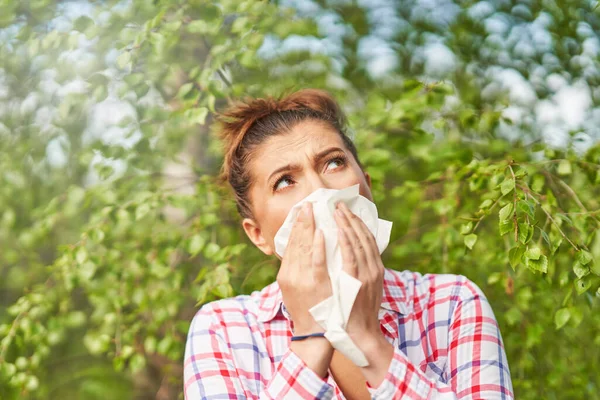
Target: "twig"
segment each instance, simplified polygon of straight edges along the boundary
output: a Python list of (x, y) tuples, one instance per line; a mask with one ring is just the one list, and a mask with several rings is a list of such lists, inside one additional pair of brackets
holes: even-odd
[[(589, 212), (583, 203), (582, 203), (577, 195), (569, 185), (561, 179), (557, 177), (553, 174), (548, 173), (549, 176), (553, 179), (557, 181), (571, 196), (577, 204), (585, 213), (589, 213)], [(593, 214), (588, 214), (591, 215), (594, 220), (600, 224), (600, 220), (593, 216)]]
[(513, 190), (513, 213), (512, 218), (513, 216), (514, 232), (515, 242), (518, 242), (518, 231), (517, 210), (516, 188), (516, 178), (513, 170), (511, 164), (509, 164), (508, 167), (511, 173), (515, 186)]
[(542, 210), (550, 220), (555, 226), (563, 238), (577, 251), (580, 249), (564, 234), (564, 233), (548, 211), (544, 208), (538, 200), (533, 196), (533, 192), (531, 192), (528, 188), (521, 185), (518, 186), (525, 192), (528, 193), (533, 200), (539, 205)]
[[(471, 232), (474, 233), (477, 228), (481, 222), (485, 217), (488, 214), (483, 214), (478, 220)], [(489, 211), (492, 211), (493, 209), (502, 197), (503, 196), (499, 196), (491, 206), (490, 205)]]
[[(22, 310), (15, 318), (12, 323), (10, 330), (7, 335), (6, 338), (10, 338), (14, 336), (15, 335), (19, 320), (21, 319), (24, 313)], [(4, 357), (12, 340), (7, 340), (0, 350), (0, 363), (4, 362)]]
[[(567, 159), (554, 159), (552, 160), (547, 160), (527, 163), (527, 164), (532, 165), (537, 165), (548, 164), (559, 163)], [(579, 160), (576, 161), (576, 163), (584, 165), (595, 168), (600, 168), (600, 164), (597, 164)]]

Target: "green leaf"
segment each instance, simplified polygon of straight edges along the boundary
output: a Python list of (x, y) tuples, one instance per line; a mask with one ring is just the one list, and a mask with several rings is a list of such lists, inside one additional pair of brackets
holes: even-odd
[(576, 261), (573, 266), (573, 271), (578, 278), (582, 278), (590, 273), (590, 269), (588, 266), (584, 265), (581, 264), (580, 261)]
[(249, 21), (247, 17), (238, 17), (233, 23), (231, 28), (231, 32), (236, 33), (242, 32), (242, 31), (246, 30), (246, 25), (247, 25)]
[(522, 212), (526, 214), (531, 218), (534, 219), (535, 217), (535, 206), (533, 203), (523, 200), (519, 200), (517, 204), (518, 209)]
[(208, 114), (208, 108), (204, 107), (197, 107), (199, 108), (195, 108), (187, 110), (184, 114), (189, 123), (203, 125), (205, 122), (206, 118)]
[(203, 20), (197, 20), (190, 22), (187, 26), (187, 28), (188, 32), (193, 33), (210, 33), (211, 31), (210, 25), (205, 21)]
[(530, 247), (529, 249), (528, 247), (525, 253), (525, 257), (531, 260), (539, 260), (539, 259), (541, 255), (541, 251), (539, 247)]
[(73, 24), (74, 29), (80, 32), (85, 32), (85, 31), (89, 26), (94, 25), (94, 21), (90, 18), (84, 15), (82, 15), (75, 20)]
[(577, 279), (575, 282), (575, 286), (576, 292), (580, 295), (585, 292), (590, 288), (592, 283), (590, 279), (584, 277), (584, 278)]
[(477, 235), (472, 233), (464, 237), (464, 244), (465, 244), (467, 248), (472, 249), (475, 244), (477, 240)]
[(509, 308), (507, 312), (503, 315), (506, 320), (509, 326), (513, 326), (521, 319), (522, 315), (521, 311), (515, 306), (514, 306), (510, 308)]
[(571, 325), (575, 328), (576, 328), (580, 325), (583, 320), (583, 313), (581, 308), (577, 308), (573, 307), (572, 309), (571, 307), (571, 321), (570, 319)]
[(92, 95), (95, 101), (98, 102), (102, 102), (108, 95), (108, 91), (107, 87), (103, 85), (98, 85), (93, 91)]
[(220, 246), (214, 242), (210, 242), (205, 248), (203, 253), (206, 258), (210, 259), (215, 256), (216, 253), (220, 250)]
[(500, 187), (502, 195), (505, 195), (511, 192), (515, 187), (515, 181), (512, 177), (503, 181)]
[(500, 209), (499, 214), (499, 218), (501, 222), (508, 220), (511, 216), (514, 210), (513, 203), (507, 203), (505, 206)]
[(598, 263), (593, 263), (588, 266), (593, 274), (600, 276), (600, 264)]
[(557, 330), (561, 329), (569, 320), (571, 317), (571, 313), (569, 309), (570, 308), (561, 308), (556, 312), (554, 320), (555, 324)]
[(229, 297), (233, 295), (233, 290), (230, 284), (222, 284), (218, 285), (212, 289), (212, 293), (219, 298), (224, 298)]
[(489, 199), (485, 199), (480, 205), (479, 208), (483, 210), (488, 208), (493, 204), (493, 200)]
[(497, 273), (494, 273), (490, 274), (487, 280), (487, 284), (490, 285), (492, 285), (500, 281), (501, 277), (502, 277), (501, 273), (495, 272)]
[(577, 254), (577, 259), (581, 265), (586, 265), (590, 263), (593, 259), (593, 257), (591, 253), (585, 250), (579, 250)]
[(509, 258), (510, 264), (514, 271), (515, 267), (520, 264), (521, 260), (522, 257), (525, 251), (525, 247), (521, 246), (516, 246), (509, 250)]
[(135, 215), (135, 220), (139, 220), (143, 218), (149, 213), (151, 208), (149, 203), (142, 203), (136, 208)]
[(122, 69), (123, 69), (130, 63), (131, 59), (131, 54), (129, 51), (125, 51), (119, 55), (116, 60), (117, 66)]
[(80, 265), (79, 269), (81, 277), (86, 281), (88, 281), (92, 279), (96, 271), (97, 267), (95, 263), (91, 261), (87, 261)]
[(569, 175), (572, 173), (572, 169), (571, 164), (568, 160), (561, 160), (558, 165), (557, 170), (558, 174), (564, 176)]
[(562, 243), (563, 239), (562, 238), (558, 238), (552, 241), (551, 242), (551, 247), (550, 245), (551, 250), (551, 254), (554, 255)]
[(194, 83), (193, 82), (189, 82), (184, 84), (179, 88), (177, 95), (178, 98), (183, 98), (193, 89), (194, 85)]
[(521, 178), (527, 175), (527, 173), (524, 169), (520, 169), (515, 172), (515, 177), (517, 178)]
[(564, 287), (569, 281), (569, 271), (565, 270), (561, 272), (559, 276), (559, 285), (560, 287)]
[(88, 254), (85, 248), (86, 247), (79, 247), (79, 248), (76, 253), (76, 260), (78, 264), (82, 264), (87, 260), (88, 256)]
[(462, 225), (460, 231), (461, 235), (466, 235), (470, 233), (472, 231), (473, 227), (473, 223), (474, 222), (470, 221), (467, 223)]
[(533, 235), (533, 233), (534, 227), (529, 224), (525, 222), (520, 222), (522, 223), (518, 223), (518, 241), (523, 244), (527, 244), (531, 239)]
[(526, 265), (528, 268), (534, 271), (538, 271), (543, 273), (547, 273), (548, 269), (548, 260), (546, 256), (545, 255), (541, 255), (538, 260), (525, 257)]
[(544, 240), (548, 245), (550, 247), (551, 247), (551, 243), (550, 239), (548, 235), (545, 231), (538, 227), (538, 228), (540, 231), (540, 233)]
[(545, 179), (543, 175), (536, 175), (533, 177), (533, 181), (531, 185), (531, 189), (535, 192), (540, 193), (543, 188), (545, 181)]
[(188, 249), (188, 251), (193, 258), (195, 256), (201, 251), (205, 244), (205, 239), (199, 234), (195, 234), (197, 235), (192, 236), (189, 242)]
[(505, 221), (500, 221), (499, 224), (499, 231), (501, 236), (502, 236), (510, 232), (514, 229), (514, 223), (512, 220), (509, 220)]
[(135, 353), (131, 358), (129, 362), (129, 366), (132, 372), (134, 372), (134, 373), (139, 371), (146, 366), (146, 360), (144, 356), (138, 353)]
[(144, 348), (146, 352), (147, 353), (152, 354), (156, 352), (157, 345), (157, 341), (155, 337), (153, 336), (147, 336), (145, 340), (144, 341)]

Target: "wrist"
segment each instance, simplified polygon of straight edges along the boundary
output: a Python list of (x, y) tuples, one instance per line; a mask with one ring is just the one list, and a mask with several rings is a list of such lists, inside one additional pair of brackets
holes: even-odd
[(379, 386), (384, 380), (390, 365), (394, 356), (394, 346), (386, 340), (382, 333), (380, 336), (374, 336), (364, 340), (360, 347), (367, 359), (369, 365), (361, 368), (364, 376), (370, 386), (375, 388)]
[(351, 339), (359, 348), (362, 352), (373, 351), (379, 349), (384, 346), (387, 342), (382, 332), (379, 329), (378, 332), (374, 332), (364, 331), (353, 333), (348, 333)]
[(296, 324), (292, 323), (292, 332), (294, 336), (306, 335), (316, 333), (323, 333), (326, 331), (322, 327), (315, 322), (316, 323), (310, 324)]
[(328, 374), (328, 370), (333, 354), (333, 348), (328, 340), (323, 337), (312, 337), (299, 341), (292, 341), (290, 345), (290, 350), (298, 356), (306, 365), (309, 368), (322, 378), (325, 379)]
[(375, 358), (382, 358), (378, 356), (391, 352), (393, 355), (393, 345), (387, 341), (382, 332), (380, 335), (376, 335), (368, 336), (364, 337), (358, 344), (361, 351), (366, 354), (371, 366), (373, 365), (373, 361), (376, 361)]

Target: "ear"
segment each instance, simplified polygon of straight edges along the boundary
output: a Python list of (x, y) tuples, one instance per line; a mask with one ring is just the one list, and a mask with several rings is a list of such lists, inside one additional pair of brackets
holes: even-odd
[(370, 190), (372, 189), (371, 178), (368, 172), (364, 172), (364, 175), (367, 182), (368, 186)]
[(274, 252), (271, 246), (266, 240), (263, 235), (262, 231), (258, 224), (253, 219), (249, 218), (245, 218), (242, 222), (243, 228), (248, 237), (253, 243), (257, 247), (264, 253), (267, 255), (272, 255)]

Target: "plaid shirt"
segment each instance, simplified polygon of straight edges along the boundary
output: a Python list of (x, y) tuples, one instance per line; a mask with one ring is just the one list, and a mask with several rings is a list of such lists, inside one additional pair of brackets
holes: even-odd
[[(463, 276), (444, 274), (421, 274), (409, 271), (399, 272), (386, 268), (381, 308), (379, 314), (381, 329), (388, 341), (394, 345), (394, 355), (383, 382), (377, 387), (367, 387), (373, 399), (513, 399), (513, 391), (509, 370), (501, 336), (494, 314), (486, 298), (478, 286)], [(186, 399), (345, 399), (330, 373), (325, 380), (318, 376), (289, 348), (291, 335), (289, 314), (282, 304), (281, 292), (276, 282), (259, 292), (216, 301), (204, 305), (193, 318), (187, 339), (184, 363), (184, 390)]]

